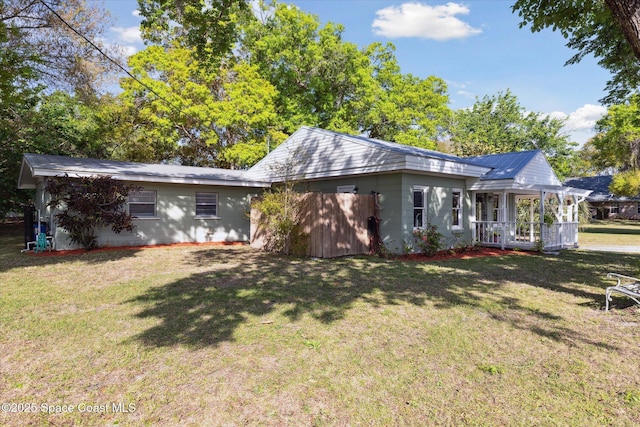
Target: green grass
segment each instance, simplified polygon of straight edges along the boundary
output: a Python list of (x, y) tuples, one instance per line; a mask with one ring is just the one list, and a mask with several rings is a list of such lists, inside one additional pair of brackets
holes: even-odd
[[(405, 262), (364, 257), (324, 260), (275, 257), (242, 247), (169, 247), (135, 250), (118, 250), (63, 256), (20, 254), (20, 238), (0, 236), (0, 402), (36, 403), (37, 413), (0, 413), (0, 425), (461, 425), (636, 425), (640, 423), (639, 312), (628, 299), (614, 298), (612, 311), (603, 312), (607, 271), (639, 276), (640, 260), (637, 256), (565, 250), (559, 256), (518, 254), (508, 256), (434, 262)], [(73, 413), (45, 414), (42, 405), (74, 405)], [(135, 412), (114, 413), (111, 404), (135, 405)], [(78, 406), (96, 408), (98, 412), (79, 412)]]
[(640, 221), (621, 220), (615, 221), (593, 221), (589, 224), (580, 227), (579, 240), (581, 245), (627, 245), (640, 246)]

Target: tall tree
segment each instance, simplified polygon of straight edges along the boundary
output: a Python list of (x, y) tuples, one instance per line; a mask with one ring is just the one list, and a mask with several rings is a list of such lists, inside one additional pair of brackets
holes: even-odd
[(618, 172), (624, 172), (636, 170), (640, 170), (640, 94), (634, 94), (626, 103), (610, 106), (606, 115), (599, 120), (596, 125), (597, 134), (589, 143), (594, 147), (593, 162), (602, 169), (610, 168)]
[(640, 20), (640, 1), (636, 0), (517, 0), (511, 9), (522, 18), (521, 27), (529, 26), (534, 33), (546, 28), (559, 31), (568, 40), (567, 46), (578, 51), (566, 64), (573, 64), (582, 60), (585, 56), (592, 55), (598, 59), (599, 65), (611, 72), (612, 78), (607, 82), (606, 89), (609, 93), (601, 101), (608, 104), (619, 102), (640, 87), (640, 40), (639, 36)]
[(451, 112), (447, 105), (449, 100), (446, 83), (440, 78), (433, 76), (421, 79), (410, 74), (402, 74), (394, 54), (395, 47), (389, 43), (385, 46), (375, 42), (366, 51), (371, 63), (371, 72), (376, 84), (372, 88), (371, 96), (364, 98), (368, 105), (363, 110), (360, 126), (362, 130), (372, 137), (408, 145), (431, 149), (435, 149), (443, 128), (450, 116)]
[(195, 50), (195, 56), (202, 65), (215, 70), (219, 65), (222, 58), (226, 56), (234, 46), (238, 33), (237, 25), (240, 19), (251, 14), (248, 0), (138, 0), (140, 13), (143, 17), (141, 24), (142, 35), (146, 40), (169, 47), (179, 40), (182, 47)]
[(0, 22), (7, 29), (4, 40), (0, 39), (0, 49), (14, 52), (20, 59), (21, 66), (30, 68), (33, 73), (32, 78), (36, 78), (49, 88), (73, 91), (79, 95), (93, 95), (114, 68), (113, 63), (101, 53), (98, 49), (115, 59), (120, 59), (120, 53), (116, 49), (105, 46), (101, 41), (105, 28), (109, 23), (109, 14), (95, 2), (88, 4), (86, 0), (2, 0), (0, 4)]
[(558, 175), (563, 177), (569, 170), (568, 162), (573, 152), (572, 147), (578, 144), (569, 142), (566, 135), (561, 134), (562, 121), (539, 113), (527, 112), (519, 103), (516, 96), (508, 90), (493, 96), (486, 96), (476, 101), (471, 109), (456, 110), (449, 130), (454, 152), (459, 155), (470, 156), (537, 149), (541, 150), (546, 156)]
[(433, 76), (423, 79), (410, 75), (403, 75), (395, 57), (393, 45), (374, 44), (363, 50), (342, 39), (343, 26), (331, 23), (321, 26), (316, 16), (304, 12), (294, 6), (274, 3), (262, 19), (249, 21), (243, 28), (241, 51), (245, 60), (258, 66), (262, 75), (278, 89), (276, 104), (279, 117), (283, 119), (285, 132), (291, 133), (303, 124), (352, 133), (365, 133), (372, 137), (435, 149), (438, 134), (445, 117), (449, 114), (446, 82)]
[(157, 161), (178, 159), (184, 165), (231, 167), (245, 167), (253, 164), (285, 138), (279, 130), (278, 118), (274, 111), (273, 100), (276, 94), (275, 89), (257, 73), (256, 68), (245, 63), (224, 62), (217, 70), (201, 67), (192, 49), (182, 47), (176, 42), (172, 47), (151, 46), (130, 58), (130, 66), (138, 81), (128, 78), (122, 80), (123, 98), (130, 111), (136, 111), (136, 126), (144, 130), (135, 134), (137, 138), (129, 141), (133, 147), (119, 147), (121, 152), (132, 152), (131, 148), (141, 149), (153, 157), (139, 160)]

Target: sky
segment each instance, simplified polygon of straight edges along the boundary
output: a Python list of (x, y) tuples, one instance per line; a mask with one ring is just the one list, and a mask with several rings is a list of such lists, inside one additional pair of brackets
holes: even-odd
[[(473, 0), (464, 2), (356, 0), (295, 0), (284, 3), (294, 4), (304, 11), (316, 15), (323, 25), (329, 22), (342, 24), (345, 28), (342, 39), (364, 47), (374, 42), (393, 43), (401, 71), (422, 78), (433, 75), (444, 80), (448, 85), (450, 101), (449, 107), (453, 109), (469, 108), (478, 99), (510, 90), (525, 110), (566, 119), (564, 130), (571, 140), (582, 144), (594, 134), (593, 125), (607, 110), (598, 101), (605, 96), (603, 89), (611, 74), (598, 66), (595, 58), (587, 57), (578, 64), (564, 66), (565, 62), (577, 52), (565, 47), (566, 41), (559, 33), (548, 30), (533, 34), (528, 28), (519, 28), (520, 18), (511, 12), (512, 0)], [(108, 42), (120, 44), (129, 54), (144, 49), (139, 30), (140, 18), (136, 12), (137, 0), (105, 0), (105, 7), (110, 11), (114, 22), (107, 32)]]

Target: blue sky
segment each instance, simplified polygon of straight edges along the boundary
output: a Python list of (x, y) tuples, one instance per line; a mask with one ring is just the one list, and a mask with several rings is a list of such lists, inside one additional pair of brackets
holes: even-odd
[[(518, 97), (520, 103), (525, 109), (567, 119), (565, 130), (574, 142), (584, 143), (593, 133), (593, 125), (607, 110), (597, 101), (604, 96), (603, 89), (609, 77), (609, 73), (599, 67), (593, 58), (586, 58), (577, 65), (563, 66), (575, 52), (565, 46), (566, 40), (559, 34), (548, 30), (534, 34), (527, 28), (519, 28), (519, 18), (511, 12), (512, 1), (490, 0), (476, 0), (464, 2), (355, 0), (298, 0), (289, 2), (318, 17), (322, 24), (330, 21), (345, 25), (344, 39), (362, 47), (374, 42), (392, 42), (396, 47), (396, 54), (403, 73), (409, 73), (422, 78), (432, 75), (442, 78), (448, 84), (451, 109), (457, 109), (470, 107), (477, 98), (509, 90)], [(136, 0), (106, 0), (105, 5), (111, 12), (114, 24), (107, 34), (111, 42), (121, 44), (130, 54), (145, 47), (140, 39), (138, 26), (140, 19), (135, 12), (137, 5)]]

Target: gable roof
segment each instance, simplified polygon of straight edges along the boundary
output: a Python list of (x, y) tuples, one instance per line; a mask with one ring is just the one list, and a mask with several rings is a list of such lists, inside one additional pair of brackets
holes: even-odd
[[(336, 177), (349, 175), (406, 171), (443, 174), (465, 177), (479, 177), (490, 171), (490, 167), (477, 164), (461, 157), (415, 147), (388, 142), (362, 136), (358, 136), (303, 126), (247, 172), (255, 179), (263, 180), (284, 181), (286, 175), (304, 180)], [(278, 170), (284, 168), (288, 171)]]
[(611, 193), (609, 187), (612, 181), (613, 177), (612, 175), (598, 175), (600, 176), (586, 177), (576, 177), (565, 180), (564, 184), (568, 186), (590, 190), (592, 191), (586, 201), (593, 202), (620, 201), (635, 201), (640, 200), (640, 195), (633, 197), (617, 196)]
[(482, 180), (507, 179), (515, 179), (523, 170), (540, 152), (540, 150), (525, 151), (485, 155), (466, 158), (469, 160), (478, 164), (484, 165), (492, 168), (491, 171), (481, 177)]
[(246, 171), (240, 171), (215, 168), (197, 167), (162, 164), (151, 164), (110, 160), (104, 160), (85, 158), (75, 158), (63, 156), (36, 154), (24, 154), (17, 188), (24, 189), (35, 188), (37, 178), (59, 176), (66, 174), (73, 176), (109, 175), (116, 179), (137, 182), (175, 183), (251, 187), (269, 187), (270, 183), (251, 179), (246, 176)]

